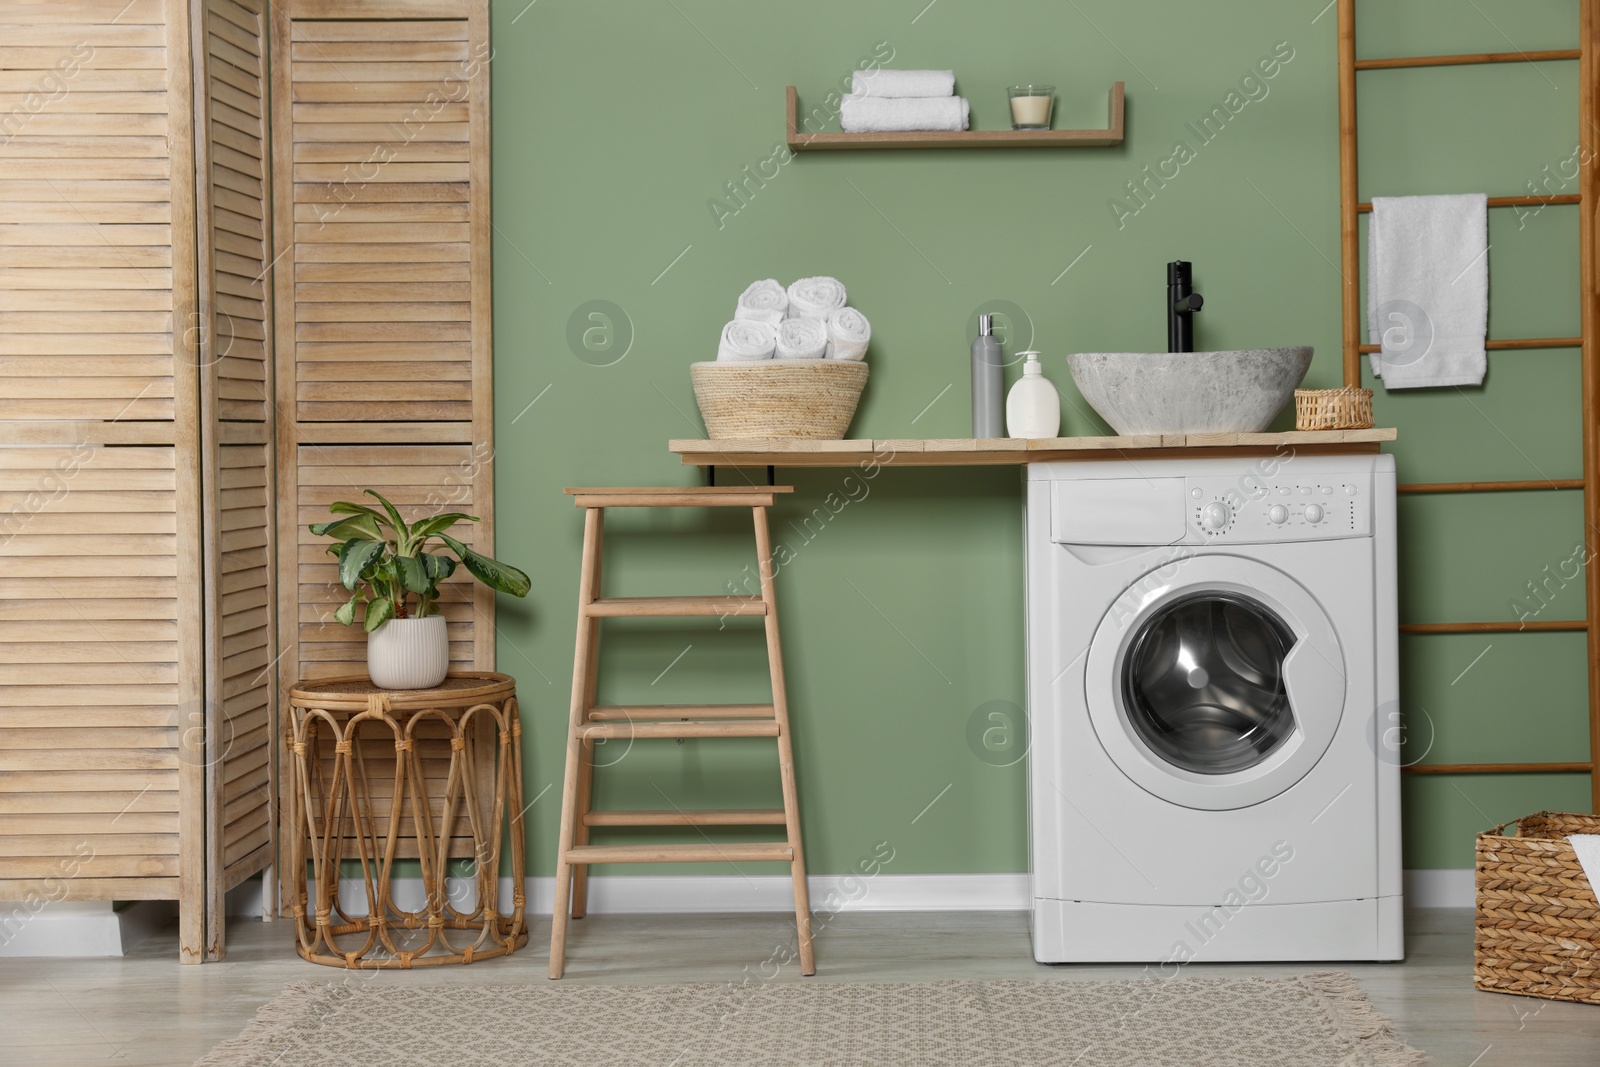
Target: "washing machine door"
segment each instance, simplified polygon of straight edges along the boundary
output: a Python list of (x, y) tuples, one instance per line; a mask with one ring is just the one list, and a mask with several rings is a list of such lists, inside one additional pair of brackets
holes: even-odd
[(1345, 663), (1332, 622), (1313, 596), (1284, 572), (1258, 561), (1231, 555), (1180, 556), (1140, 576), (1110, 607), (1091, 642), (1086, 671), (1086, 700), (1095, 733), (1110, 758), (1127, 777), (1154, 795), (1185, 807), (1213, 810), (1240, 808), (1268, 800), (1293, 786), (1317, 764), (1336, 734), (1345, 701)]

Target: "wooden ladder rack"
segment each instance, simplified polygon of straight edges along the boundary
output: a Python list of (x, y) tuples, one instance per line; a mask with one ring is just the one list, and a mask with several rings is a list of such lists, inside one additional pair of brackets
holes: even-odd
[[(1595, 213), (1600, 191), (1600, 164), (1596, 160), (1596, 33), (1600, 23), (1600, 0), (1580, 0), (1580, 45), (1579, 49), (1357, 59), (1355, 53), (1355, 0), (1338, 0), (1343, 370), (1344, 385), (1361, 386), (1361, 354), (1379, 351), (1379, 345), (1362, 343), (1358, 216), (1371, 211), (1371, 202), (1359, 202), (1355, 75), (1366, 70), (1574, 60), (1580, 62), (1579, 194), (1489, 197), (1489, 208), (1575, 205), (1579, 207), (1582, 336), (1491, 340), (1485, 344), (1489, 351), (1581, 348), (1583, 478), (1533, 481), (1473, 481), (1406, 484), (1397, 487), (1401, 493), (1470, 493), (1539, 490), (1581, 490), (1584, 494), (1585, 544), (1600, 543), (1600, 467), (1597, 392), (1600, 388), (1596, 330), (1600, 323), (1600, 291), (1597, 287)], [(1406, 624), (1399, 627), (1402, 633), (1431, 634), (1586, 631), (1590, 759), (1580, 762), (1425, 764), (1404, 768), (1413, 774), (1590, 773), (1592, 810), (1600, 811), (1600, 775), (1593, 773), (1600, 760), (1600, 634), (1589, 622), (1600, 608), (1600, 564), (1585, 567), (1586, 619), (1578, 620)]]

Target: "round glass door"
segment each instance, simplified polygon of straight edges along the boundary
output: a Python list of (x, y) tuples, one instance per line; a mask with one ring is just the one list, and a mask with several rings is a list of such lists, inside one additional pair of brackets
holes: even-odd
[(1090, 645), (1084, 678), (1086, 706), (1097, 738), (1117, 769), (1145, 790), (1169, 802), (1196, 809), (1227, 810), (1259, 803), (1283, 793), (1309, 773), (1329, 748), (1343, 716), (1347, 687), (1344, 656), (1330, 616), (1307, 588), (1283, 571), (1263, 562), (1219, 553), (1196, 556), (1134, 576), (1103, 616)]
[(1128, 644), (1121, 675), (1123, 703), (1130, 725), (1151, 752), (1180, 769), (1210, 776), (1244, 771), (1263, 762), (1295, 732), (1295, 719), (1283, 677), (1283, 663), (1297, 641), (1291, 628), (1270, 608), (1239, 593), (1207, 591), (1172, 600), (1147, 617)]

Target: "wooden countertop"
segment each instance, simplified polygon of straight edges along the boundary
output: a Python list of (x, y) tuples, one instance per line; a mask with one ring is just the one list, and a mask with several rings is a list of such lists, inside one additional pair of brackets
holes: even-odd
[(1382, 443), (1397, 439), (1394, 427), (1353, 430), (1303, 431), (1256, 433), (1074, 437), (1047, 439), (870, 439), (816, 440), (790, 439), (682, 439), (669, 441), (669, 447), (687, 466), (780, 467), (846, 467), (870, 461), (883, 465), (928, 466), (979, 465), (1020, 465), (1033, 462), (1106, 459), (1131, 452), (1149, 458), (1259, 454), (1291, 450), (1302, 453), (1375, 453)]

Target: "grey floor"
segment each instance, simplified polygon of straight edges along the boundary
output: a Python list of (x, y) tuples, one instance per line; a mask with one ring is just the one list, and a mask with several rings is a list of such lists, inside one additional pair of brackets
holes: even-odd
[[(176, 929), (153, 936), (125, 958), (104, 960), (0, 960), (0, 1063), (41, 1067), (96, 1064), (187, 1065), (221, 1040), (234, 1035), (290, 980), (345, 980), (345, 973), (306, 964), (293, 953), (288, 924), (237, 920), (230, 927), (227, 961), (183, 968), (176, 961)], [(1392, 1016), (1406, 1040), (1430, 1053), (1438, 1067), (1564, 1067), (1600, 1064), (1600, 1007), (1474, 992), (1471, 985), (1471, 912), (1416, 911), (1409, 917), (1408, 958), (1403, 964), (1348, 964), (1379, 1009)], [(869, 913), (834, 917), (820, 932), (817, 981), (928, 981), (953, 978), (1083, 980), (1137, 977), (1141, 968), (1128, 966), (1041, 966), (1031, 960), (1025, 918), (1021, 913)], [(735, 916), (593, 916), (574, 924), (566, 981), (610, 983), (731, 982), (770, 976), (792, 935), (783, 915)], [(361, 976), (355, 980), (415, 984), (515, 984), (545, 982), (549, 920), (539, 921), (528, 947), (511, 958), (448, 968)], [(1191, 976), (1297, 973), (1320, 968), (1304, 965), (1195, 965), (1186, 969)], [(775, 980), (800, 980), (792, 963)]]

